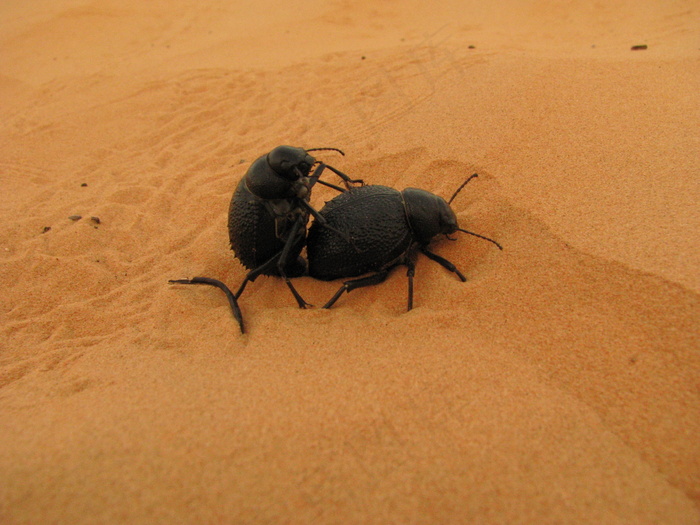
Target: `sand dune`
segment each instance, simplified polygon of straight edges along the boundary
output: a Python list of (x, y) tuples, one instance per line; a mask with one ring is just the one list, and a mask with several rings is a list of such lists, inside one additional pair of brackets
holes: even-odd
[[(159, 2), (140, 3), (65, 1), (3, 4), (0, 145), (0, 275), (6, 288), (0, 299), (0, 519), (2, 523), (222, 522), (353, 523), (551, 522), (697, 523), (700, 517), (700, 331), (699, 169), (698, 8), (692, 3), (627, 2), (612, 6), (537, 1), (490, 8), (475, 2), (444, 4), (312, 2), (300, 7)], [(432, 250), (455, 263), (468, 278), (466, 284), (425, 257), (418, 261), (413, 311), (406, 313), (406, 272), (399, 267), (383, 285), (344, 295), (332, 310), (299, 309), (280, 279), (260, 277), (239, 300), (249, 332), (241, 337), (222, 293), (206, 287), (168, 286), (168, 279), (205, 275), (236, 285), (246, 273), (228, 248), (227, 209), (234, 188), (254, 159), (279, 144), (341, 147), (347, 154), (319, 153), (329, 163), (372, 184), (424, 188), (447, 198), (471, 173), (480, 173), (452, 203), (462, 226), (499, 240), (505, 251), (472, 237), (435, 241)], [(294, 284), (309, 302), (321, 306), (340, 285), (301, 277)], [(311, 202), (320, 209), (335, 191), (317, 186)]]

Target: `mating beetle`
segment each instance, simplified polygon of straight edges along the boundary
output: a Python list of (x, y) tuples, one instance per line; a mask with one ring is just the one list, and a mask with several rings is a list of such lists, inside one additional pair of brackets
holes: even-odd
[[(310, 276), (322, 280), (329, 280), (359, 276), (373, 271), (372, 275), (344, 282), (336, 294), (323, 307), (330, 308), (344, 292), (381, 283), (395, 266), (404, 265), (408, 267), (408, 311), (413, 308), (413, 281), (415, 266), (415, 252), (419, 251), (455, 274), (464, 282), (466, 278), (452, 263), (428, 250), (428, 245), (437, 234), (449, 235), (459, 231), (487, 240), (502, 250), (502, 246), (494, 240), (459, 228), (456, 215), (449, 205), (463, 187), (478, 174), (474, 174), (462, 184), (449, 201), (425, 190), (410, 188), (400, 191), (386, 186), (372, 185), (353, 189), (337, 196), (326, 204), (319, 213), (333, 229), (320, 227), (321, 223), (314, 222), (310, 228), (307, 243), (307, 252)], [(350, 243), (335, 230), (344, 231), (351, 239)]]
[[(306, 270), (306, 263), (299, 255), (304, 246), (309, 215), (313, 215), (321, 226), (326, 222), (309, 203), (312, 188), (317, 182), (343, 192), (344, 188), (319, 180), (326, 167), (342, 178), (347, 188), (363, 181), (352, 179), (333, 167), (321, 162), (311, 175), (311, 169), (318, 161), (308, 153), (312, 151), (331, 150), (344, 154), (341, 150), (334, 148), (318, 148), (306, 149), (283, 145), (256, 159), (251, 165), (235, 190), (229, 208), (228, 226), (230, 243), (235, 255), (249, 271), (236, 294), (232, 293), (224, 283), (215, 279), (201, 277), (169, 281), (178, 284), (208, 284), (222, 289), (227, 296), (242, 333), (244, 328), (241, 312), (237, 302), (249, 281), (253, 281), (260, 275), (279, 275), (284, 279), (300, 307), (305, 308), (307, 304), (294, 287), (289, 278), (303, 275)], [(335, 231), (343, 238), (343, 232)]]

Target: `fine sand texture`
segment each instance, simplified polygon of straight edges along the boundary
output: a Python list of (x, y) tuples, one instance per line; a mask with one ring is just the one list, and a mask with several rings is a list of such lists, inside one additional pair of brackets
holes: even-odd
[[(546, 0), (489, 2), (447, 0), (443, 2), (311, 0), (300, 5), (259, 2), (8, 0), (0, 3), (0, 282), (0, 524), (183, 523), (696, 523), (700, 522), (700, 9), (696, 1), (555, 2)], [(505, 249), (464, 234), (436, 238), (430, 250), (453, 262), (467, 276), (467, 283), (423, 256), (417, 259), (414, 309), (406, 313), (407, 269), (399, 266), (382, 285), (347, 293), (328, 311), (320, 308), (342, 284), (298, 277), (294, 285), (313, 308), (299, 309), (282, 279), (260, 276), (239, 299), (247, 330), (241, 335), (223, 294), (212, 287), (171, 285), (167, 280), (207, 275), (236, 287), (247, 273), (228, 247), (227, 214), (232, 192), (254, 159), (278, 145), (342, 148), (315, 156), (367, 183), (422, 188), (447, 198), (471, 174), (478, 173), (451, 204), (462, 227), (497, 240)], [(317, 184), (310, 202), (318, 209), (337, 192)]]

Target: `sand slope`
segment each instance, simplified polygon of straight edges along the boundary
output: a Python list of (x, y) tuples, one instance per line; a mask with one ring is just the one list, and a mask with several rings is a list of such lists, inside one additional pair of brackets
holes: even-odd
[[(0, 299), (0, 519), (3, 523), (188, 522), (384, 523), (389, 522), (546, 522), (697, 523), (700, 516), (700, 307), (698, 84), (697, 7), (686, 1), (663, 8), (639, 1), (596, 9), (575, 1), (563, 9), (546, 2), (517, 3), (499, 12), (473, 3), (446, 3), (434, 9), (408, 3), (362, 4), (317, 1), (298, 9), (153, 1), (146, 6), (64, 0), (27, 6), (3, 4), (0, 42), (7, 65), (0, 77), (0, 220), (0, 277), (6, 288)], [(298, 309), (282, 281), (260, 277), (240, 299), (249, 332), (240, 337), (223, 295), (210, 288), (168, 286), (167, 279), (205, 274), (236, 285), (245, 274), (227, 246), (226, 213), (232, 191), (254, 158), (279, 144), (341, 147), (348, 155), (322, 154), (331, 165), (374, 184), (420, 187), (448, 197), (470, 173), (480, 173), (453, 203), (462, 226), (497, 239), (505, 250), (468, 236), (435, 242), (434, 251), (454, 262), (470, 278), (466, 284), (424, 257), (417, 263), (415, 310), (405, 314), (406, 272), (398, 268), (384, 285), (344, 296), (331, 311)], [(299, 278), (296, 285), (307, 301), (320, 306), (340, 285)], [(320, 208), (335, 192), (317, 187), (312, 202)]]

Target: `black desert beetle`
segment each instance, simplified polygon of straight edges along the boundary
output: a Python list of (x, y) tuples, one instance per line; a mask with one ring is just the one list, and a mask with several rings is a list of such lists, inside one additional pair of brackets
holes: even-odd
[[(278, 275), (284, 279), (300, 307), (305, 308), (307, 304), (294, 287), (289, 278), (303, 275), (306, 270), (306, 263), (299, 255), (305, 244), (309, 215), (313, 215), (317, 223), (323, 226), (326, 221), (309, 203), (312, 188), (317, 182), (344, 193), (345, 189), (318, 179), (326, 168), (340, 176), (347, 188), (356, 183), (363, 184), (362, 180), (352, 179), (338, 170), (322, 162), (318, 162), (308, 153), (314, 151), (336, 151), (344, 155), (338, 148), (318, 148), (306, 149), (283, 145), (275, 148), (253, 162), (235, 190), (229, 208), (228, 226), (230, 242), (235, 255), (249, 271), (236, 294), (232, 293), (224, 283), (215, 279), (200, 277), (168, 281), (177, 284), (206, 284), (219, 287), (226, 295), (243, 334), (244, 328), (241, 312), (237, 302), (249, 281), (253, 281), (260, 275)], [(340, 238), (345, 238), (345, 234), (328, 225)], [(311, 175), (311, 169), (318, 165)]]
[[(309, 275), (314, 278), (324, 280), (353, 277), (373, 272), (372, 275), (344, 282), (342, 286), (323, 308), (330, 308), (344, 292), (349, 292), (357, 288), (379, 284), (386, 279), (391, 269), (399, 265), (408, 266), (408, 311), (413, 307), (413, 282), (416, 250), (421, 252), (455, 274), (464, 282), (466, 278), (451, 262), (429, 251), (427, 247), (433, 238), (439, 234), (449, 235), (459, 231), (484, 239), (503, 249), (499, 243), (481, 235), (459, 228), (455, 213), (450, 207), (450, 203), (467, 183), (478, 175), (474, 174), (458, 188), (449, 201), (425, 190), (408, 188), (401, 191), (381, 185), (370, 185), (352, 189), (335, 197), (318, 212), (325, 220), (325, 228), (320, 227), (323, 223), (314, 221), (309, 230), (307, 242), (307, 255), (309, 263)], [(337, 235), (337, 231), (344, 232), (353, 240), (349, 243), (345, 236)]]

